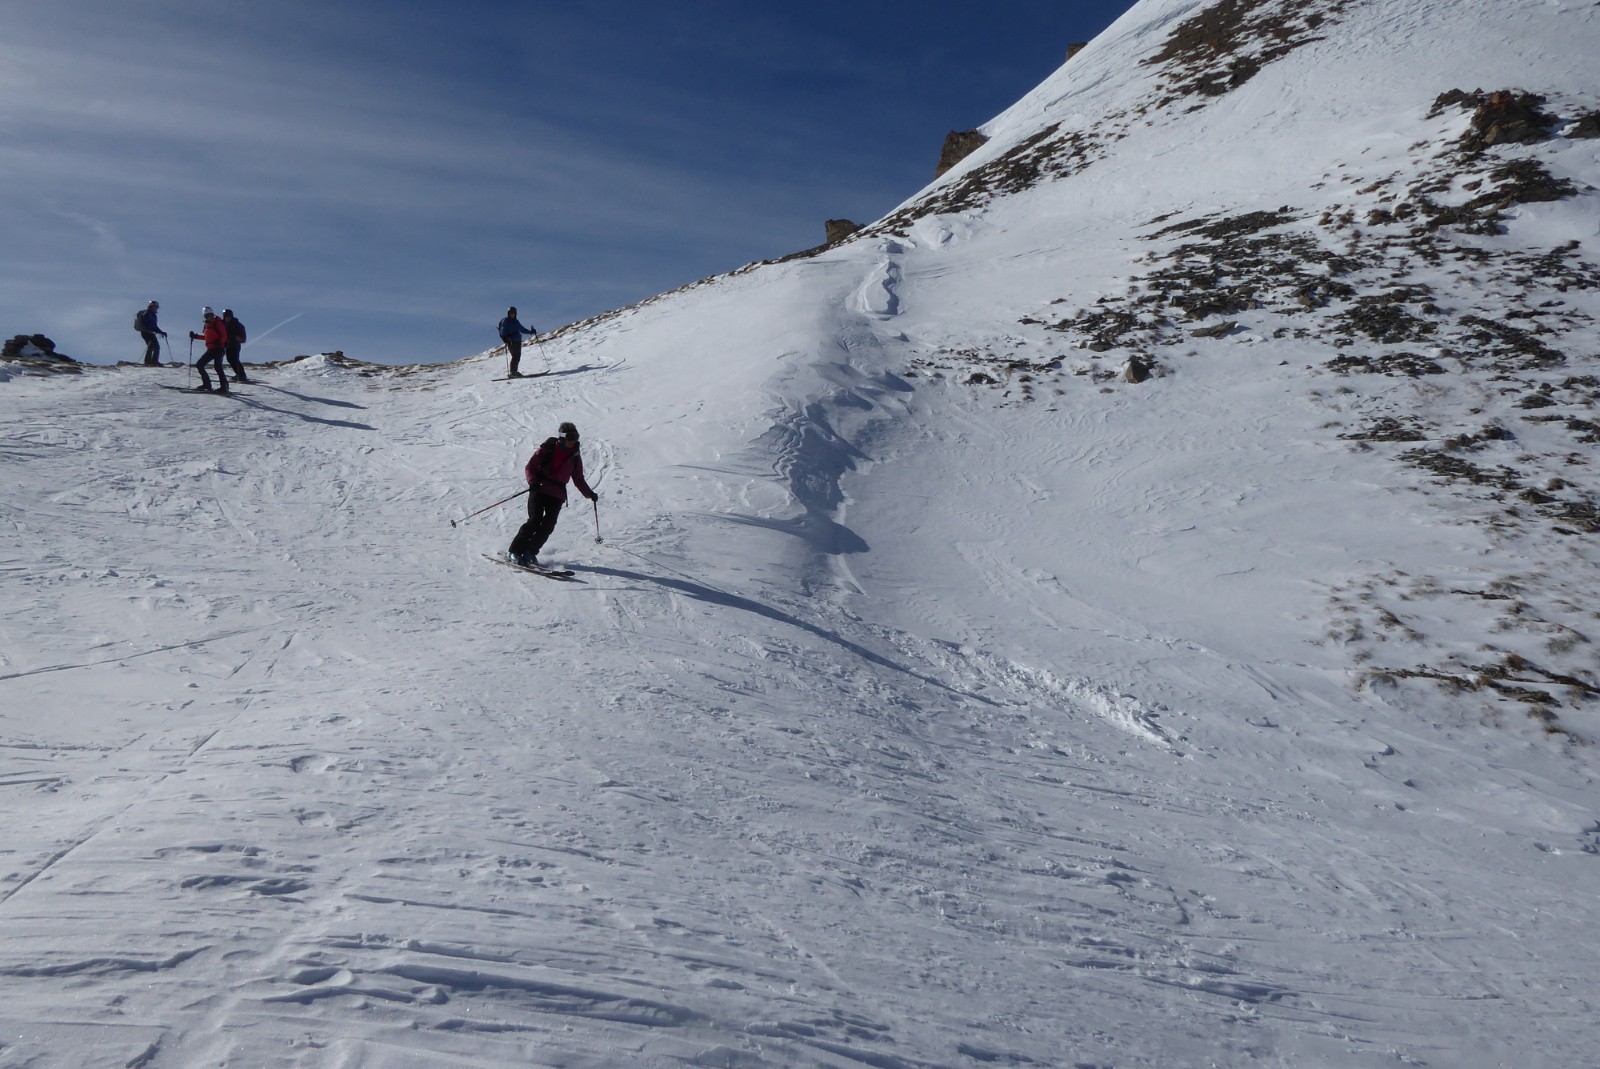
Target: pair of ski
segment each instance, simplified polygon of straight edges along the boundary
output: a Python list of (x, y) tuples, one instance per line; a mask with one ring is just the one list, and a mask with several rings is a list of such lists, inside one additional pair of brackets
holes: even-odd
[(557, 569), (534, 566), (522, 565), (503, 557), (488, 554), (484, 554), (485, 559), (512, 569), (531, 573), (554, 579), (565, 580), (573, 577), (574, 573), (571, 569)]
[(180, 386), (163, 383), (156, 383), (159, 387), (182, 392), (202, 394), (209, 393), (227, 395), (233, 393), (236, 384), (230, 384), (229, 390), (223, 391), (214, 389), (209, 391), (194, 387)]
[(550, 375), (552, 373), (546, 370), (545, 372), (529, 373), (521, 373), (515, 376), (497, 377), (492, 381), (513, 381), (543, 377)]

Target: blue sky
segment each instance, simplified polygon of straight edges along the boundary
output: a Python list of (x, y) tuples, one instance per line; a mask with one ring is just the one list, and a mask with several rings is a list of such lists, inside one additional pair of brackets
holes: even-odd
[(45, 333), (72, 357), (100, 364), (141, 355), (131, 316), (153, 297), (181, 357), (202, 305), (234, 308), (255, 335), (245, 357), (257, 362), (330, 349), (385, 363), (452, 360), (493, 346), (493, 325), (509, 303), (543, 331), (748, 263), (819, 244), (827, 217), (871, 221), (930, 181), (944, 133), (985, 123), (1059, 66), (1069, 42), (1090, 39), (1128, 8), (1130, 0), (774, 4), (397, 0), (391, 3), (8, 0), (0, 10), (1, 335)]

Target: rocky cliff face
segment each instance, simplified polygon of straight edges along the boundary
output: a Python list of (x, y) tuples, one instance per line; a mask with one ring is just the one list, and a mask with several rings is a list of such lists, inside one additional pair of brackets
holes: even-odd
[(951, 131), (947, 136), (943, 145), (936, 170), (936, 177), (941, 176), (987, 142), (987, 137), (975, 129), (965, 131)]

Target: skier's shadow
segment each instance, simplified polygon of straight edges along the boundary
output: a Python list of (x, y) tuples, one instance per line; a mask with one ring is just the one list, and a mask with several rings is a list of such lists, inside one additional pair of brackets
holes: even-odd
[(546, 378), (563, 377), (601, 370), (608, 370), (620, 366), (620, 363), (607, 365), (587, 363), (569, 368), (543, 371), (544, 372), (526, 372), (522, 374), (522, 378)]
[(924, 683), (959, 696), (991, 705), (998, 704), (985, 697), (959, 690), (887, 658), (855, 643), (838, 634), (761, 603), (693, 582), (602, 566), (586, 565), (573, 565), (573, 570), (663, 586), (683, 593), (697, 600), (749, 612), (785, 625), (797, 628), (840, 647), (869, 662), (904, 674)]
[[(377, 430), (373, 426), (357, 422), (322, 418), (295, 411), (266, 404), (254, 398), (242, 395), (243, 391), (234, 391), (238, 396), (241, 403), (267, 411), (295, 417), (306, 422), (329, 426), (369, 431)], [(326, 401), (322, 402), (343, 406), (345, 402)], [(294, 397), (300, 396), (287, 391), (279, 390)], [(306, 400), (321, 400), (313, 397)]]
[(365, 406), (353, 402), (337, 400), (298, 393), (282, 387), (252, 381), (251, 385), (257, 388), (272, 390), (305, 402), (352, 409), (365, 410)]

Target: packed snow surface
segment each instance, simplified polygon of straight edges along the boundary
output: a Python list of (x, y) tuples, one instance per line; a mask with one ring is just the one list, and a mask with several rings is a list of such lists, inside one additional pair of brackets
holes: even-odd
[[(0, 1066), (486, 1067), (1585, 1066), (1600, 1043), (1600, 786), (1596, 782), (1596, 553), (1584, 503), (1600, 499), (1590, 428), (1600, 345), (1598, 142), (1562, 135), (1460, 159), (1472, 105), (1433, 108), (1448, 89), (1537, 92), (1564, 122), (1594, 108), (1600, 8), (1570, 0), (1508, 6), (1478, 0), (1224, 4), (1252, 62), (1223, 93), (1194, 92), (1180, 56), (1150, 64), (1207, 5), (1147, 0), (990, 128), (986, 147), (889, 220), (845, 244), (712, 280), (529, 345), (515, 383), (496, 352), (441, 366), (390, 370), (321, 357), (261, 368), (230, 397), (183, 394), (184, 368), (103, 367), (1, 382)], [(469, 514), (521, 489), (521, 464), (564, 419), (578, 424), (596, 508), (574, 495), (543, 558), (576, 572), (561, 582), (497, 566), (525, 502)], [(1532, 160), (1570, 193), (1492, 204), (1496, 225), (1424, 239), (1400, 226), (1399, 204), (1463, 205), (1509, 160)], [(1224, 304), (1186, 320), (1142, 302), (1215, 293)], [(1301, 306), (1275, 292), (1286, 270), (1306, 272)], [(1142, 353), (1155, 373), (1136, 385), (1116, 373)]]

